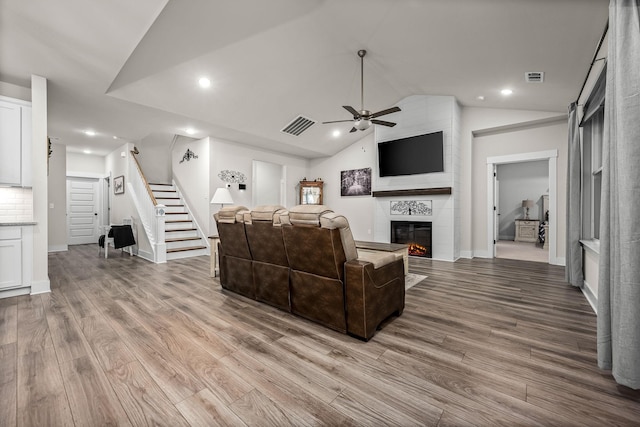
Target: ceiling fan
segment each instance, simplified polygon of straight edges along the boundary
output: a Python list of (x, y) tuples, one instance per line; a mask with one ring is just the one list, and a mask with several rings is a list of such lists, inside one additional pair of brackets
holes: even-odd
[(367, 53), (366, 50), (359, 50), (357, 53), (361, 60), (361, 110), (359, 111), (350, 106), (344, 106), (342, 107), (354, 116), (352, 120), (340, 120), (323, 122), (323, 124), (346, 122), (350, 122), (353, 121), (354, 125), (350, 132), (355, 132), (359, 130), (363, 131), (369, 128), (373, 124), (391, 127), (395, 126), (397, 124), (389, 121), (378, 120), (377, 117), (401, 111), (399, 107), (393, 107), (373, 113), (370, 111), (364, 109), (364, 94), (363, 67), (364, 57)]

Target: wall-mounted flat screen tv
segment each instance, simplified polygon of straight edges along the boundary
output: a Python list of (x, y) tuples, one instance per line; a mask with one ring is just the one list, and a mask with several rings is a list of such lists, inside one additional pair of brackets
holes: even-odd
[(438, 172), (444, 172), (443, 145), (443, 131), (378, 143), (378, 150), (379, 172), (380, 177), (420, 174)]

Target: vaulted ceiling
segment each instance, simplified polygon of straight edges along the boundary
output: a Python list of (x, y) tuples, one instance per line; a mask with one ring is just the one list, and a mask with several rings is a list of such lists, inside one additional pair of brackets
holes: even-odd
[[(332, 155), (363, 136), (362, 132), (349, 134), (350, 123), (324, 125), (320, 122), (351, 118), (341, 105), (350, 105), (360, 110), (360, 60), (355, 52), (367, 49), (364, 65), (364, 108), (374, 111), (385, 109), (412, 94), (453, 95), (464, 106), (565, 112), (569, 103), (576, 99), (607, 20), (608, 0), (155, 0), (120, 0), (98, 1), (76, 0), (0, 0), (0, 81), (29, 88), (31, 73), (43, 76), (49, 80), (49, 134), (73, 151), (89, 150), (103, 155), (119, 147), (124, 141), (137, 141), (154, 132), (185, 135), (187, 127), (194, 130), (193, 137), (211, 136), (309, 158)], [(317, 122), (299, 136), (287, 135), (280, 130), (300, 114)], [(525, 72), (545, 72), (544, 83), (525, 83)], [(205, 90), (197, 85), (200, 77), (209, 77), (212, 86)], [(514, 90), (508, 98), (500, 94), (502, 88)], [(85, 130), (95, 130), (96, 136), (86, 136)]]

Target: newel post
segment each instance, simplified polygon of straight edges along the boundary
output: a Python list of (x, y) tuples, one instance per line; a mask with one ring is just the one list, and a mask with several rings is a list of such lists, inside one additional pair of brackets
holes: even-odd
[(155, 253), (156, 259), (156, 263), (166, 263), (166, 254), (165, 231), (165, 213), (166, 205), (159, 204), (154, 207), (155, 213), (155, 223), (156, 249)]

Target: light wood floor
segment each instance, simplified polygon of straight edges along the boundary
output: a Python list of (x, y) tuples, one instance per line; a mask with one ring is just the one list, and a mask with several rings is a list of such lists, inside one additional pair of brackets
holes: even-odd
[(609, 373), (596, 368), (595, 316), (580, 292), (563, 282), (563, 268), (537, 263), (508, 260), (462, 260), (452, 263), (411, 258), (410, 269), (429, 278), (407, 291), (404, 315), (391, 321), (368, 343), (332, 331), (273, 308), (222, 291), (217, 280), (210, 279), (208, 256), (156, 265), (128, 255), (99, 258), (95, 244), (49, 255), (52, 293), (0, 300), (0, 426), (203, 425), (304, 425), (551, 426), (637, 425), (640, 420), (640, 394), (616, 385)]

